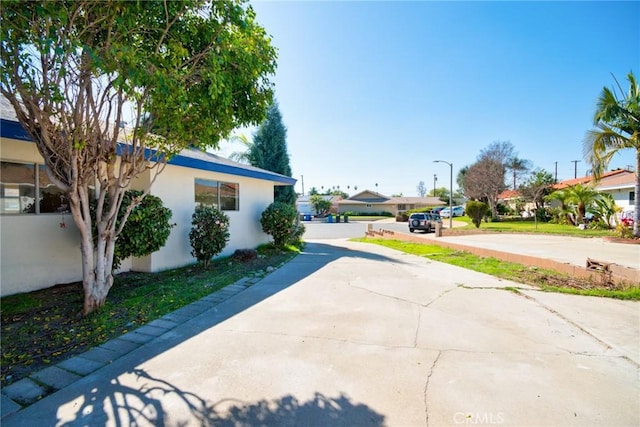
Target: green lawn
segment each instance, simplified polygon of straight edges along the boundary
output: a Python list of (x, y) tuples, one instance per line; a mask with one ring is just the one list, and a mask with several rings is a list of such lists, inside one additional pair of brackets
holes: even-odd
[(0, 339), (1, 357), (1, 385), (5, 386), (40, 369), (82, 352), (145, 324), (227, 286), (245, 277), (262, 276), (266, 267), (271, 266), (276, 267), (288, 261), (297, 254), (297, 248), (292, 247), (282, 251), (267, 245), (258, 249), (258, 259), (244, 262), (228, 257), (214, 260), (206, 270), (196, 265), (157, 273), (127, 273), (116, 276), (114, 285), (103, 308), (85, 317), (78, 315), (82, 308), (83, 293), (81, 283), (62, 285), (29, 293), (9, 296), (0, 299), (1, 331)]
[(489, 257), (480, 257), (464, 251), (460, 251), (436, 245), (385, 239), (371, 238), (370, 237), (351, 239), (355, 241), (377, 244), (411, 254), (420, 256), (453, 265), (488, 274), (497, 277), (539, 287), (541, 290), (582, 295), (596, 296), (628, 300), (640, 300), (640, 287), (629, 285), (603, 287), (599, 284), (586, 280), (580, 280), (552, 270), (547, 270), (504, 261)]
[[(480, 230), (500, 232), (525, 233), (537, 233), (566, 235), (582, 237), (598, 237), (615, 236), (614, 230), (602, 230), (590, 229), (582, 230), (574, 226), (539, 222), (537, 224), (531, 220), (526, 221), (516, 221), (484, 222), (481, 223)], [(454, 217), (454, 221), (464, 222), (468, 224), (462, 229), (477, 229), (472, 223), (470, 217)], [(443, 219), (443, 223), (447, 223), (448, 219)]]

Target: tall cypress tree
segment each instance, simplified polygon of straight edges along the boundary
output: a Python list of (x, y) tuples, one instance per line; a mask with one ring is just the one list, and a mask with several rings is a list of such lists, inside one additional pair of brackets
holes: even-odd
[[(292, 176), (289, 157), (286, 142), (286, 130), (276, 101), (268, 110), (266, 118), (260, 125), (254, 137), (254, 141), (249, 150), (248, 159), (251, 165), (287, 176)], [(274, 201), (295, 205), (296, 195), (292, 186), (276, 186), (274, 189)]]

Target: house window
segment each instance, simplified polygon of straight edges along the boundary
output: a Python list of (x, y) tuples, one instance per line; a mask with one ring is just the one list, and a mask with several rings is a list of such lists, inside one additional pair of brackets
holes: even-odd
[(366, 206), (367, 208), (371, 208), (372, 206), (372, 204), (367, 203)]
[(1, 161), (0, 164), (0, 195), (1, 199), (0, 212), (3, 214), (12, 214), (35, 213), (36, 187), (36, 170), (34, 164), (24, 164)]
[(233, 183), (215, 181), (195, 178), (195, 202), (197, 206), (212, 206), (224, 211), (228, 211), (239, 210), (239, 184)]
[(629, 203), (631, 204), (635, 203), (635, 191), (630, 191), (629, 194)]
[[(52, 213), (62, 213), (69, 212), (69, 205), (67, 196), (49, 179), (46, 166), (29, 163), (23, 163), (0, 161), (0, 214), (29, 214)], [(90, 186), (90, 197), (94, 197), (94, 187)]]
[(40, 213), (57, 213), (70, 212), (68, 199), (64, 192), (51, 182), (46, 169), (46, 165), (39, 165), (38, 170), (38, 183), (40, 206)]

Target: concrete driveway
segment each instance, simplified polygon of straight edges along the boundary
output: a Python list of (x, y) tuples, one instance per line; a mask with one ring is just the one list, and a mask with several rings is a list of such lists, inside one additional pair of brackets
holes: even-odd
[[(429, 240), (433, 239), (489, 249), (549, 259), (560, 262), (584, 267), (588, 258), (600, 261), (614, 263), (631, 269), (640, 270), (640, 244), (626, 244), (607, 241), (601, 238), (589, 238), (540, 234), (502, 233), (493, 233), (470, 235), (461, 235), (435, 238), (435, 233), (414, 232), (413, 236)], [(318, 222), (304, 223), (307, 228), (305, 234), (305, 240), (319, 240), (340, 238), (363, 237), (368, 223), (357, 222), (333, 224)], [(407, 223), (397, 223), (394, 219), (371, 222), (374, 230), (384, 229), (409, 234)]]
[(521, 285), (373, 245), (336, 239), (308, 244), (305, 252), (261, 281), (79, 381), (2, 420), (3, 426), (79, 425), (228, 426), (412, 426), (483, 425), (535, 426), (640, 425), (640, 305), (633, 302), (542, 293)]

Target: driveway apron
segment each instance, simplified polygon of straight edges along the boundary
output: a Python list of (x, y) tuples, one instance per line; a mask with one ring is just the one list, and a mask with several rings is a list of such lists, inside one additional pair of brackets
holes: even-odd
[(336, 239), (308, 243), (304, 252), (254, 285), (107, 366), (3, 420), (3, 426), (137, 425), (142, 426), (256, 425), (279, 426), (403, 426), (488, 425), (533, 426), (640, 425), (640, 383), (639, 379), (640, 317), (639, 303), (543, 293), (527, 286), (369, 244)]

